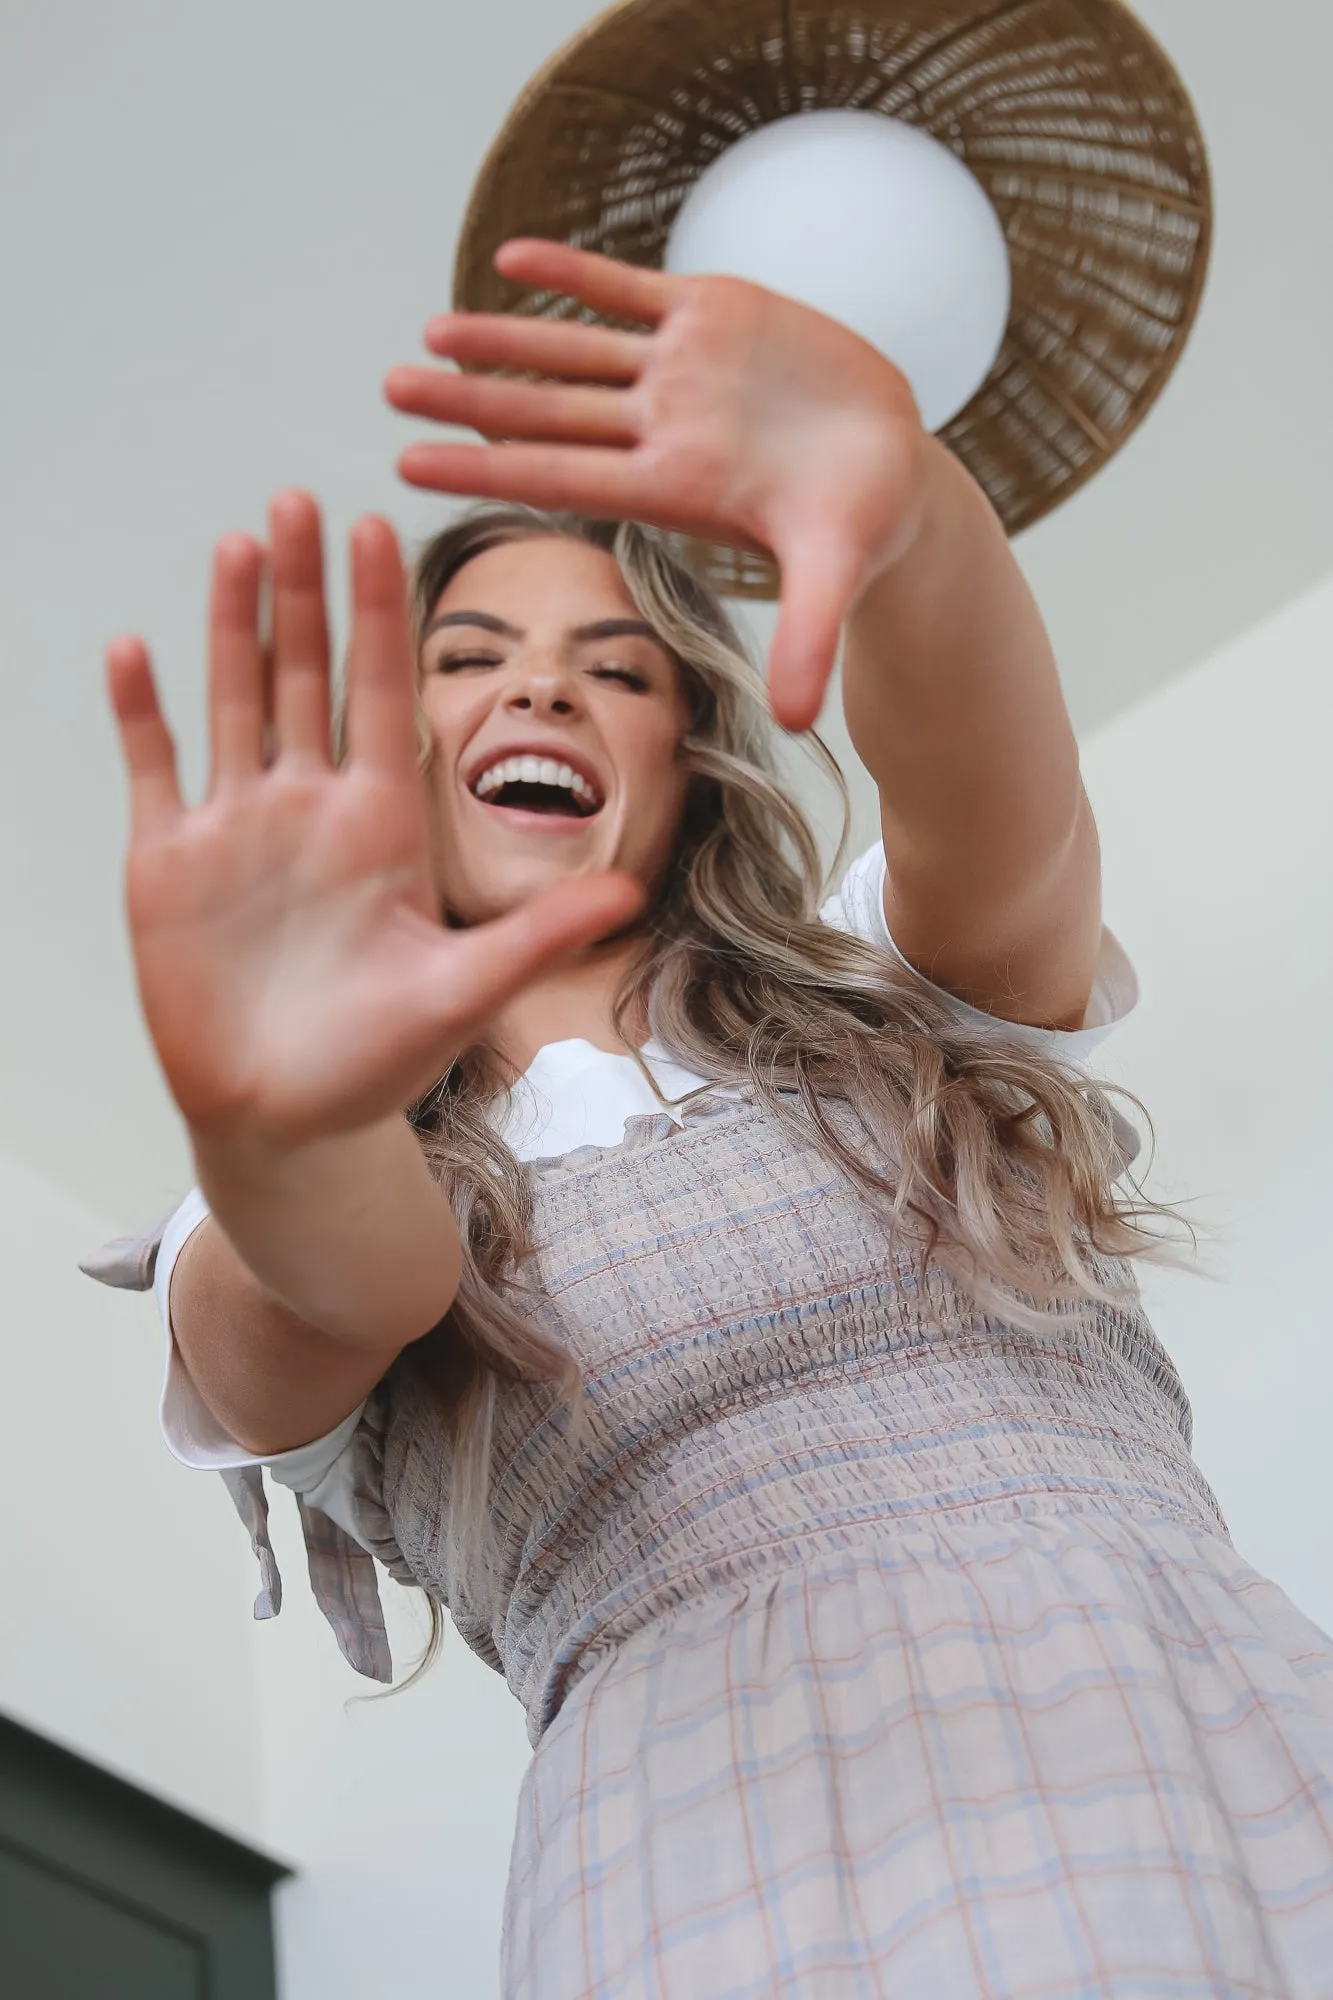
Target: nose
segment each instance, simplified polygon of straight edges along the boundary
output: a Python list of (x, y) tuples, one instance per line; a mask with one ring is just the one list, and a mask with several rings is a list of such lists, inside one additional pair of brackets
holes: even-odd
[(578, 707), (575, 682), (564, 666), (556, 660), (532, 661), (515, 680), (507, 692), (505, 702), (506, 708), (518, 713), (566, 717), (575, 714)]

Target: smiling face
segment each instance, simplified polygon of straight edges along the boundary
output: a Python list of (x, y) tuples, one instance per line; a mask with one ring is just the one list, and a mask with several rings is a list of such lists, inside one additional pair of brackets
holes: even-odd
[(540, 889), (573, 874), (616, 866), (652, 888), (671, 859), (681, 825), (689, 776), (678, 753), (691, 716), (678, 666), (640, 617), (612, 555), (569, 538), (542, 535), (496, 545), (468, 561), (441, 592), (427, 622), (421, 650), (421, 700), (434, 744), (431, 771), (436, 877), (444, 907), (455, 921), (470, 924), (504, 913)]

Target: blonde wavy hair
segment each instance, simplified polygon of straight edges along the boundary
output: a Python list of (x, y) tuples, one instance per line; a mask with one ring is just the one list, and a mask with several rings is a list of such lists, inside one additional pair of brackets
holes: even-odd
[[(653, 1036), (678, 1064), (713, 1083), (742, 1084), (784, 1125), (813, 1143), (882, 1209), (889, 1240), (910, 1250), (920, 1271), (937, 1263), (979, 1304), (1022, 1326), (1050, 1325), (1077, 1301), (1123, 1299), (1133, 1288), (1124, 1260), (1160, 1252), (1170, 1216), (1126, 1176), (1132, 1131), (1113, 1109), (1110, 1090), (1009, 1040), (974, 1033), (887, 953), (818, 921), (823, 872), (814, 833), (779, 774), (763, 682), (721, 604), (692, 571), (676, 539), (641, 526), (486, 504), (465, 514), (427, 544), (415, 565), (411, 597), (418, 640), (446, 585), (468, 561), (495, 545), (534, 536), (565, 536), (612, 554), (635, 604), (673, 656), (692, 705), (681, 753), (691, 774), (677, 854), (641, 927), (642, 944), (617, 996), (615, 1023), (632, 1049), (651, 994)], [(497, 1395), (506, 1381), (538, 1378), (554, 1384), (578, 1407), (575, 1364), (529, 1318), (519, 1268), (531, 1249), (531, 1191), (521, 1164), (497, 1136), (491, 1116), (507, 1085), (485, 1047), (467, 1052), (409, 1114), (429, 1162), (450, 1196), (464, 1248), (462, 1283), (450, 1315), (394, 1366), (414, 1370), (435, 1395), (451, 1444), (447, 1571), (454, 1608), (485, 1596), (489, 1459)], [(846, 786), (831, 755), (816, 740), (815, 751), (840, 786), (846, 819)], [(419, 716), (422, 770), (430, 766), (431, 736)]]

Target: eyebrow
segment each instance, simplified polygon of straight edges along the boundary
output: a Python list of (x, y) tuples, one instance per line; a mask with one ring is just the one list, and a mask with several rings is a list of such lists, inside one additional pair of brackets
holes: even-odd
[[(635, 618), (609, 618), (574, 627), (569, 636), (577, 643), (586, 643), (606, 638), (635, 636), (650, 639), (663, 653), (667, 650), (658, 633), (645, 621)], [(521, 629), (494, 615), (480, 611), (461, 610), (443, 614), (430, 621), (423, 634), (423, 640), (444, 627), (465, 626), (482, 629), (512, 640), (522, 640), (525, 635)]]

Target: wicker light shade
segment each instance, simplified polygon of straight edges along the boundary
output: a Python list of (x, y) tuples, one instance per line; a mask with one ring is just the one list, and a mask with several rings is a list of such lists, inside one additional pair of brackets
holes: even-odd
[[(940, 434), (982, 484), (1011, 534), (1032, 523), (1074, 492), (1124, 443), (1158, 395), (1180, 355), (1197, 310), (1209, 255), (1211, 207), (1206, 151), (1190, 100), (1164, 52), (1118, 0), (665, 0), (623, 0), (571, 41), (527, 86), (491, 149), (473, 193), (456, 259), (455, 307), (589, 320), (586, 307), (504, 281), (491, 265), (495, 249), (513, 235), (545, 236), (657, 268), (676, 212), (695, 180), (722, 151), (756, 127), (801, 111), (845, 106), (915, 123), (957, 152), (986, 190), (1002, 222), (1010, 252), (1014, 296), (1006, 338), (986, 383)], [(776, 595), (774, 567), (751, 554), (720, 548), (704, 552), (713, 583), (731, 595)]]

